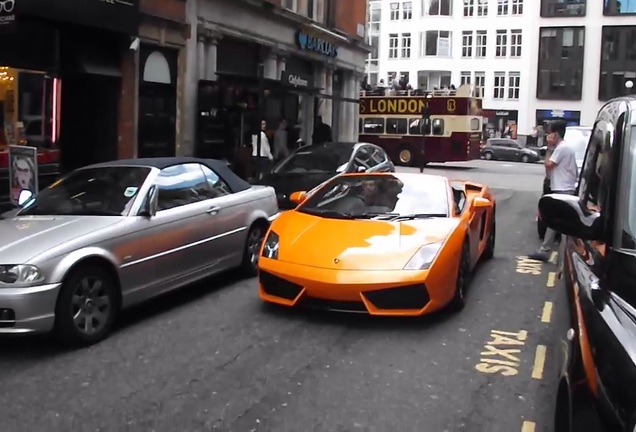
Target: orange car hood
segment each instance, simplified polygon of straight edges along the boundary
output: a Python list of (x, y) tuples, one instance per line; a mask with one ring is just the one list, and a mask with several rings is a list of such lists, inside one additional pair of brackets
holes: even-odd
[(279, 235), (279, 261), (327, 269), (352, 270), (401, 270), (423, 245), (445, 240), (449, 233), (457, 227), (460, 219), (448, 218), (436, 218), (397, 222), (370, 220), (347, 220), (322, 218), (291, 211), (284, 213), (275, 222), (271, 228)]

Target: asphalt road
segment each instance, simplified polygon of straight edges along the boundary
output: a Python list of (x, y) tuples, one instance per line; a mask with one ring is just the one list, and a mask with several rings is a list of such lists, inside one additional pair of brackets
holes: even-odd
[(422, 319), (380, 319), (357, 315), (297, 312), (264, 307), (257, 298), (255, 280), (241, 280), (229, 274), (158, 300), (128, 313), (115, 333), (101, 344), (78, 351), (62, 351), (45, 337), (0, 339), (0, 431), (13, 431), (275, 431), (286, 432), (321, 431), (514, 432), (551, 431), (557, 372), (555, 358), (557, 332), (566, 332), (563, 291), (550, 286), (555, 266), (524, 261), (522, 257), (540, 246), (533, 221), (543, 173), (541, 165), (477, 161), (466, 164), (426, 168), (426, 172), (485, 182), (495, 189), (498, 215), (496, 257), (478, 268), (469, 291), (466, 308), (459, 314), (442, 313)]

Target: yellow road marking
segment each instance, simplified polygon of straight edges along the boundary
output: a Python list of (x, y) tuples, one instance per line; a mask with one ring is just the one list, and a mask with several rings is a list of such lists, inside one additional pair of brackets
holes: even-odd
[(547, 348), (543, 345), (538, 345), (536, 351), (534, 364), (532, 374), (532, 378), (537, 379), (542, 379), (543, 375), (543, 372), (545, 364)]
[(549, 262), (553, 264), (557, 264), (558, 251), (553, 251), (549, 260)]
[(555, 286), (556, 282), (556, 276), (557, 276), (556, 272), (549, 272), (548, 275), (547, 283), (547, 287), (551, 288)]
[(522, 425), (521, 432), (535, 432), (536, 428), (536, 424), (533, 422), (528, 421), (524, 421)]
[(545, 302), (543, 309), (541, 320), (544, 323), (549, 323), (551, 319), (553, 304), (552, 302)]

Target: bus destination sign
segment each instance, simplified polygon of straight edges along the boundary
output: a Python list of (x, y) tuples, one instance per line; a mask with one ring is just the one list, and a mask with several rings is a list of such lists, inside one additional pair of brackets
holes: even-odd
[(434, 98), (418, 97), (361, 97), (359, 102), (360, 104), (360, 114), (365, 115), (396, 115), (421, 116), (423, 109), (428, 106), (431, 115), (468, 115), (471, 110), (470, 98), (456, 98), (438, 97)]

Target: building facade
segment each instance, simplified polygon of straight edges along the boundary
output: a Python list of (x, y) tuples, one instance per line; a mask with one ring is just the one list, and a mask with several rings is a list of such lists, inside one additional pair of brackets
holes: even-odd
[(599, 109), (607, 100), (620, 95), (636, 93), (636, 49), (634, 43), (636, 36), (636, 2), (627, 0), (607, 0), (602, 2), (581, 0), (564, 2), (556, 0), (543, 0), (528, 4), (532, 14), (537, 18), (534, 25), (538, 33), (532, 40), (531, 54), (537, 61), (537, 67), (531, 69), (535, 76), (529, 83), (530, 97), (525, 121), (542, 129), (548, 121), (564, 118), (571, 125), (592, 125)]
[(365, 58), (369, 51), (364, 41), (366, 17), (366, 0), (350, 0), (346, 2), (331, 0), (308, 1), (304, 0), (190, 0), (188, 4), (188, 19), (192, 27), (187, 49), (186, 119), (183, 154), (234, 159), (239, 152), (251, 152), (251, 135), (264, 119), (269, 133), (276, 129), (280, 119), (286, 119), (290, 127), (290, 146), (300, 137), (309, 144), (317, 115), (332, 128), (334, 140), (357, 140), (358, 91), (364, 75)]
[(369, 42), (375, 48), (367, 63), (368, 80), (371, 85), (382, 80), (386, 83), (390, 76), (394, 74), (407, 77), (412, 88), (433, 89), (468, 83), (474, 85), (477, 95), (483, 98), (484, 115), (487, 119), (485, 131), (488, 136), (514, 136), (530, 129), (523, 111), (523, 102), (529, 98), (529, 81), (535, 78), (527, 72), (534, 66), (534, 59), (530, 54), (531, 40), (536, 33), (532, 29), (533, 16), (526, 8), (528, 0), (417, 0), (410, 1), (397, 0), (393, 1), (374, 1), (370, 2)]

